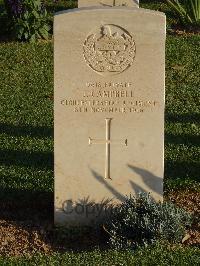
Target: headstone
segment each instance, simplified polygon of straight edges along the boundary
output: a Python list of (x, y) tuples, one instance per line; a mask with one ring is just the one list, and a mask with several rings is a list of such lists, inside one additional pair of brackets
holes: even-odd
[(78, 0), (78, 6), (79, 8), (86, 7), (96, 6), (107, 7), (121, 6), (128, 7), (139, 7), (139, 0)]
[(111, 206), (124, 201), (126, 195), (136, 195), (140, 192), (150, 192), (153, 198), (161, 201), (163, 196), (164, 142), (164, 97), (165, 63), (165, 15), (159, 12), (143, 9), (114, 7), (112, 8), (99, 8), (77, 9), (58, 13), (55, 17), (54, 24), (54, 36), (55, 110), (55, 223), (65, 225), (77, 225), (92, 224), (110, 211)]

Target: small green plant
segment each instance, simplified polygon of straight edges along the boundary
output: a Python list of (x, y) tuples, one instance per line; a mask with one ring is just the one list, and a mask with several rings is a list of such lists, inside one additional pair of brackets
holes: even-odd
[(40, 0), (22, 0), (18, 1), (14, 0), (6, 0), (5, 3), (8, 15), (11, 21), (12, 28), (17, 39), (23, 41), (27, 41), (34, 42), (38, 39), (48, 39), (51, 28), (49, 22), (50, 20), (47, 12)]
[(181, 21), (184, 25), (200, 25), (200, 0), (167, 0), (167, 1), (170, 6), (175, 12), (179, 17)]
[(157, 240), (166, 240), (175, 243), (181, 241), (185, 234), (186, 227), (191, 225), (192, 221), (192, 216), (185, 211), (177, 207), (171, 203), (166, 203), (156, 202), (148, 195), (144, 194), (140, 194), (137, 198), (131, 196), (123, 203), (113, 211), (111, 216), (107, 223), (105, 224), (104, 229), (108, 232), (110, 237), (109, 242), (111, 246), (118, 249), (129, 248), (134, 248), (140, 245), (145, 245), (154, 243)]

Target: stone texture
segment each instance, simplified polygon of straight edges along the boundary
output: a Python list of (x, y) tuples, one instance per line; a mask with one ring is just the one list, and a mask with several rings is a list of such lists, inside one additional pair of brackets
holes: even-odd
[(105, 7), (121, 6), (130, 7), (139, 7), (139, 0), (78, 0), (78, 6), (79, 8), (84, 7), (98, 6)]
[(164, 91), (165, 69), (165, 14), (143, 9), (112, 7), (114, 8), (93, 8), (63, 12), (55, 16), (54, 25), (55, 95), (54, 93), (55, 111), (55, 224), (68, 225), (89, 224), (99, 220), (103, 213), (107, 214), (110, 205), (123, 201), (131, 192), (134, 196), (139, 192), (151, 192), (153, 197), (157, 200), (162, 200), (163, 192), (164, 150)]

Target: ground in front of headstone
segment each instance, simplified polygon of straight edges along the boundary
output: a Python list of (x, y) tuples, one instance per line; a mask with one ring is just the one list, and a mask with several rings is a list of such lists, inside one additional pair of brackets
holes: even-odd
[[(106, 233), (100, 228), (97, 230), (92, 230), (88, 227), (57, 230), (53, 225), (53, 201), (44, 201), (41, 207), (41, 202), (35, 202), (29, 205), (15, 202), (0, 202), (1, 215), (0, 222), (0, 241), (1, 245), (0, 250), (0, 255), (18, 256), (30, 254), (31, 255), (38, 252), (46, 254), (50, 254), (56, 251), (61, 252), (72, 250), (75, 251), (88, 251), (98, 247), (102, 249), (108, 248), (107, 240), (108, 240)], [(200, 217), (200, 193), (189, 191), (185, 191), (181, 193), (174, 192), (167, 195), (166, 200), (169, 200), (184, 208), (195, 215), (197, 218)], [(188, 233), (189, 238), (184, 243), (184, 245), (197, 246), (200, 242), (200, 227), (196, 223)]]
[(34, 254), (38, 252), (48, 254), (57, 251), (61, 252), (70, 250), (77, 251), (91, 250), (95, 247), (100, 247), (105, 248), (106, 244), (105, 235), (103, 235), (101, 229), (98, 230), (87, 227), (66, 229), (55, 228), (53, 222), (53, 200), (36, 200), (34, 199), (27, 202), (0, 201), (0, 207), (1, 211), (0, 220), (0, 255), (13, 256), (19, 256), (23, 255)]

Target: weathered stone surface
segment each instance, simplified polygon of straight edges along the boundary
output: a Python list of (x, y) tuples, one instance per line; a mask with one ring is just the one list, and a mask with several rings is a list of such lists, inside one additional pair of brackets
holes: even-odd
[(162, 200), (163, 188), (164, 154), (163, 150), (164, 140), (164, 96), (165, 64), (165, 15), (161, 13), (142, 9), (113, 7), (115, 8), (93, 8), (64, 12), (55, 16), (54, 25), (55, 93), (54, 99), (55, 103), (55, 223), (60, 224), (70, 225), (90, 223), (97, 221), (102, 214), (102, 206), (105, 210), (108, 202), (115, 203), (123, 201), (126, 195), (135, 194), (141, 191), (150, 192), (156, 200)]
[(139, 7), (139, 0), (78, 0), (78, 6), (79, 8), (84, 7), (90, 7), (94, 6), (107, 7), (119, 6), (130, 7)]

